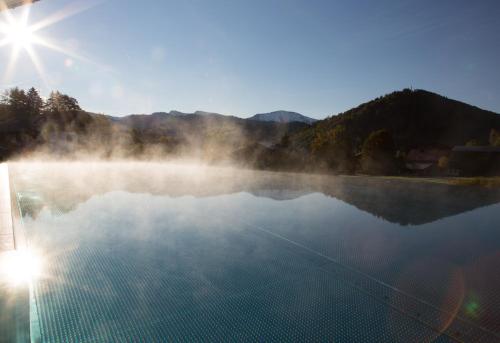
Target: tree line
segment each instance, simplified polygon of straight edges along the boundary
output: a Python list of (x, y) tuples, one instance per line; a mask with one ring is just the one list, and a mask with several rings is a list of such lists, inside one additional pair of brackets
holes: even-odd
[(42, 99), (38, 91), (33, 87), (26, 91), (17, 87), (5, 91), (0, 102), (8, 111), (20, 121), (25, 124), (33, 124), (40, 115), (61, 112), (72, 112), (81, 111), (78, 101), (74, 98), (56, 91), (51, 92), (49, 96), (46, 100)]
[[(410, 150), (437, 147), (452, 147), (456, 145), (485, 145), (500, 146), (500, 117), (495, 114), (424, 91), (403, 90), (381, 97), (341, 114), (317, 122), (311, 126), (294, 129), (287, 126), (276, 129), (268, 123), (262, 123), (229, 117), (189, 116), (168, 117), (163, 121), (153, 121), (146, 125), (141, 125), (143, 118), (131, 118), (124, 124), (119, 125), (108, 117), (83, 111), (75, 98), (57, 91), (52, 92), (45, 100), (34, 87), (27, 90), (13, 88), (6, 91), (0, 99), (0, 158), (6, 158), (15, 153), (25, 153), (42, 147), (52, 154), (68, 154), (85, 151), (91, 154), (99, 153), (101, 157), (147, 157), (150, 151), (160, 152), (156, 156), (184, 156), (194, 151), (199, 152), (198, 156), (212, 161), (228, 159), (256, 168), (279, 170), (316, 171), (343, 174), (365, 173), (378, 175), (399, 174), (405, 169), (405, 158)], [(275, 145), (260, 144), (264, 141), (277, 141)], [(438, 164), (443, 167), (447, 164), (444, 158)]]
[(14, 155), (26, 153), (43, 148), (57, 154), (79, 150), (87, 148), (91, 151), (91, 146), (111, 144), (112, 134), (111, 123), (103, 116), (92, 116), (81, 109), (77, 99), (57, 91), (52, 91), (46, 99), (42, 98), (39, 92), (34, 87), (26, 90), (15, 87), (4, 92), (0, 100), (0, 158), (4, 159)]

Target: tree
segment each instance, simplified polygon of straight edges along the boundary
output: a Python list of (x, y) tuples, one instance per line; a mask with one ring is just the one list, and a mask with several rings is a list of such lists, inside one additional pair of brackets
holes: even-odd
[(289, 147), (290, 143), (290, 137), (288, 133), (286, 133), (282, 138), (280, 141), (280, 147), (286, 148)]
[(466, 146), (470, 147), (479, 146), (481, 145), (479, 141), (475, 139), (471, 139), (473, 140), (469, 140), (466, 144)]
[(490, 133), (489, 142), (491, 146), (494, 146), (499, 147), (500, 145), (500, 132), (499, 132), (493, 128)]
[(362, 148), (361, 166), (363, 171), (369, 174), (382, 175), (394, 173), (396, 171), (395, 146), (392, 136), (388, 130), (382, 129), (371, 133), (364, 142)]
[(438, 161), (438, 165), (439, 169), (443, 170), (447, 170), (449, 166), (449, 157), (445, 156), (441, 156)]
[(27, 106), (32, 116), (38, 116), (41, 112), (43, 108), (44, 104), (44, 103), (38, 92), (35, 88), (31, 87), (28, 91), (26, 96), (27, 98)]
[(45, 111), (54, 113), (55, 112), (71, 112), (82, 111), (76, 99), (64, 94), (60, 93), (59, 91), (51, 92), (51, 93), (45, 105)]
[(350, 136), (345, 126), (341, 125), (337, 125), (332, 129), (322, 132), (317, 132), (316, 135), (311, 144), (311, 148), (313, 155), (329, 168), (337, 172), (353, 173), (355, 164), (354, 161), (353, 148)]
[(135, 128), (132, 128), (130, 132), (131, 144), (131, 154), (134, 155), (139, 155), (144, 152), (144, 143), (143, 136), (141, 131)]
[(30, 109), (28, 96), (24, 90), (23, 90), (16, 87), (6, 91), (2, 99), (2, 103), (7, 106), (9, 112), (11, 117), (15, 118), (16, 122), (24, 129), (30, 129), (33, 121), (32, 113)]
[(6, 91), (2, 98), (2, 103), (8, 106), (15, 112), (26, 111), (28, 104), (28, 99), (26, 94), (24, 90), (23, 90), (16, 87)]

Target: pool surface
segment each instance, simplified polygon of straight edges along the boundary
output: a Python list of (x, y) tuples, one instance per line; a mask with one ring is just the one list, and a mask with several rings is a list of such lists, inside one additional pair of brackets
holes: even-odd
[(12, 189), (21, 214), (15, 228), (43, 261), (43, 273), (32, 283), (29, 310), (32, 341), (55, 342), (275, 341), (356, 342), (500, 342), (500, 195), (498, 191), (398, 180), (322, 177), (152, 163), (45, 163), (19, 163), (10, 165)]

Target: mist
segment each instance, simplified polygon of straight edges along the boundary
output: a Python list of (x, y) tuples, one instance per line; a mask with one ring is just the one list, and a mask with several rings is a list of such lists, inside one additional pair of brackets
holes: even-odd
[[(470, 226), (486, 218), (497, 221), (498, 191), (485, 189), (479, 196), (456, 192), (452, 186), (427, 184), (423, 193), (421, 183), (414, 186), (360, 177), (338, 177), (248, 170), (183, 162), (170, 163), (161, 161), (25, 161), (9, 162), (12, 186), (22, 214), (22, 225), (17, 228), (25, 233), (29, 245), (43, 256), (45, 268), (36, 285), (41, 322), (53, 331), (43, 332), (44, 337), (62, 337), (67, 327), (81, 340), (96, 336), (105, 339), (113, 334), (106, 329), (114, 326), (119, 334), (126, 323), (130, 334), (146, 336), (167, 335), (162, 325), (148, 325), (152, 321), (163, 318), (176, 324), (185, 321), (184, 312), (187, 308), (190, 317), (208, 313), (220, 316), (222, 321), (250, 294), (258, 312), (266, 315), (265, 299), (275, 299), (278, 292), (293, 300), (306, 288), (313, 291), (299, 297), (306, 308), (318, 306), (333, 297), (339, 301), (345, 298), (332, 291), (343, 285), (343, 291), (365, 301), (374, 298), (401, 311), (415, 311), (436, 330), (446, 331), (452, 319), (466, 324), (470, 290), (465, 284), (480, 292), (490, 306), (483, 309), (487, 315), (495, 315), (497, 303), (492, 289), (479, 282), (480, 274), (474, 264), (479, 260), (488, 271), (498, 263), (494, 241), (498, 239), (494, 221), (471, 232)], [(290, 305), (288, 323), (296, 328), (308, 312)], [(379, 336), (392, 324), (394, 312), (382, 312)], [(54, 327), (49, 316), (52, 311), (67, 312), (77, 308)], [(420, 329), (417, 334), (432, 340), (437, 333)], [(471, 199), (467, 209), (460, 205), (466, 196)], [(422, 302), (440, 303), (439, 311)], [(63, 296), (67, 291), (85, 302)], [(433, 244), (454, 249), (428, 249)], [(96, 317), (95, 308), (99, 308), (104, 317)], [(201, 303), (208, 307), (198, 312)], [(165, 309), (174, 314), (166, 317)], [(197, 329), (189, 325), (189, 333)], [(460, 268), (455, 265), (461, 257)]]
[(331, 1), (170, 1), (0, 0), (0, 45), (5, 57), (0, 98), (0, 342), (353, 342), (500, 342), (500, 115), (486, 108), (494, 108), (498, 48), (495, 42), (499, 6), (493, 3), (391, 1), (362, 3)]

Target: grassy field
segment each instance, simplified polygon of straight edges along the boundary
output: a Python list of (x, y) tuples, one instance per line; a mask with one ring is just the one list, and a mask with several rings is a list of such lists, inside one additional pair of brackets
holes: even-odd
[(500, 176), (488, 177), (417, 177), (395, 176), (383, 176), (382, 179), (395, 180), (402, 180), (418, 182), (423, 182), (443, 184), (462, 186), (477, 186), (491, 188), (500, 188)]
[(500, 177), (473, 177), (469, 178), (454, 178), (449, 180), (449, 183), (455, 185), (478, 186), (486, 187), (491, 188), (500, 188)]

